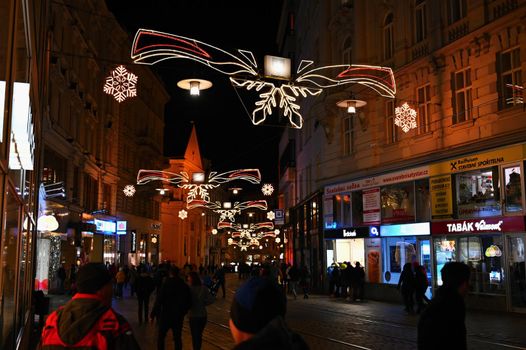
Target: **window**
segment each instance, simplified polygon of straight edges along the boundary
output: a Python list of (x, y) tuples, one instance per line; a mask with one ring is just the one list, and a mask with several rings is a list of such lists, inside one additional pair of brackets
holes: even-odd
[(393, 28), (393, 15), (394, 14), (390, 13), (386, 16), (384, 23), (384, 59), (387, 60), (392, 58), (393, 56), (394, 51)]
[(344, 42), (342, 50), (342, 54), (343, 64), (351, 64), (352, 62), (352, 42), (350, 37), (347, 37)]
[(346, 156), (351, 155), (353, 152), (353, 141), (354, 137), (353, 136), (354, 130), (353, 123), (354, 117), (353, 119), (354, 114), (346, 114), (345, 118), (343, 120), (343, 155)]
[(417, 89), (418, 118), (418, 128), (420, 134), (426, 133), (430, 131), (431, 113), (431, 105), (430, 88), (430, 84), (424, 86)]
[(515, 48), (501, 53), (497, 55), (498, 86), (499, 92), (499, 108), (502, 109), (515, 106), (515, 105), (523, 103), (523, 87), (521, 71), (520, 48)]
[(422, 179), (415, 181), (415, 195), (416, 217), (416, 221), (419, 222), (431, 221), (431, 201), (429, 183), (429, 179)]
[(503, 168), (504, 172), (505, 196), (505, 210), (509, 213), (522, 211), (522, 196), (521, 173), (521, 167), (517, 165), (516, 166), (506, 167)]
[(453, 113), (453, 124), (457, 124), (472, 119), (472, 103), (471, 80), (471, 72), (470, 68), (466, 69), (452, 74), (451, 80)]
[(399, 280), (402, 269), (405, 264), (417, 261), (416, 240), (415, 236), (409, 236), (407, 237), (396, 237), (382, 238), (382, 249), (384, 253), (383, 268), (384, 273), (383, 280), (384, 283), (393, 284), (397, 284)]
[(456, 190), (457, 212), (458, 218), (473, 218), (495, 216), (501, 215), (499, 180), (499, 167), (493, 167), (459, 174), (455, 175), (456, 185)]
[(421, 0), (416, 0), (415, 5), (415, 36), (416, 44), (426, 39), (427, 34), (426, 17), (426, 6), (425, 1)]
[(397, 142), (398, 138), (398, 135), (396, 127), (394, 123), (395, 115), (395, 105), (394, 101), (390, 100), (388, 101), (387, 101), (385, 107), (386, 105), (386, 124), (387, 138), (386, 142), (389, 144)]
[(448, 24), (452, 24), (458, 21), (466, 16), (467, 12), (467, 7), (466, 0), (448, 0), (447, 4), (448, 6)]
[(382, 221), (383, 223), (402, 222), (410, 222), (415, 220), (414, 199), (414, 182), (408, 182), (391, 185), (381, 187), (381, 201)]
[(338, 194), (333, 197), (333, 222), (336, 226), (333, 228), (340, 227), (338, 228), (345, 227), (351, 227), (351, 195), (348, 193), (345, 194)]
[(363, 196), (362, 191), (354, 191), (356, 192), (352, 192), (351, 201), (352, 199), (351, 211), (352, 209), (352, 225), (355, 226), (362, 226), (363, 224)]

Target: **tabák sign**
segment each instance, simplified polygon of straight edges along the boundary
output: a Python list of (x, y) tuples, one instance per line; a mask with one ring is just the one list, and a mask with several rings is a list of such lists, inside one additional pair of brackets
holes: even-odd
[(466, 220), (460, 220), (436, 222), (432, 222), (432, 235), (443, 234), (476, 233), (492, 233), (515, 232), (519, 232), (524, 231), (525, 228), (524, 217), (520, 216), (515, 216), (513, 217), (496, 217), (476, 219)]

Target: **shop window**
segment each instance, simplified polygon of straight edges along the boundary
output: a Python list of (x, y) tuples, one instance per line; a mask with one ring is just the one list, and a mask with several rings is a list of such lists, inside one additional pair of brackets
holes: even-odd
[(351, 207), (352, 211), (352, 226), (362, 226), (363, 224), (363, 195), (361, 191), (356, 191), (352, 193), (351, 199), (352, 203)]
[(19, 272), (17, 265), (17, 238), (20, 232), (19, 218), (20, 205), (13, 190), (6, 191), (6, 201), (4, 229), (2, 231), (1, 243), (2, 251), (2, 278), (0, 286), (2, 297), (0, 301), (0, 348), (5, 349), (12, 348), (14, 344), (16, 334), (15, 327), (15, 317), (16, 313), (15, 304), (15, 297), (16, 279)]
[(520, 166), (514, 166), (510, 167), (503, 167), (504, 172), (505, 196), (505, 211), (509, 213), (520, 212), (523, 210), (522, 189), (521, 174), (521, 170)]
[(410, 222), (415, 220), (414, 211), (414, 182), (408, 182), (406, 183), (402, 183), (381, 187), (381, 200), (382, 222), (386, 223), (397, 222)]
[(494, 216), (501, 215), (500, 195), (499, 184), (499, 172), (498, 167), (493, 167), (455, 175), (456, 183), (456, 190), (457, 212), (458, 218), (472, 218)]
[(470, 268), (471, 272), (470, 277), (470, 293), (492, 293), (505, 294), (504, 274), (502, 258), (503, 245), (502, 236), (481, 236), (479, 237), (463, 237), (459, 238), (459, 261), (466, 263)]
[(382, 249), (384, 253), (383, 268), (384, 273), (383, 278), (384, 283), (392, 284), (396, 284), (398, 283), (403, 266), (407, 263), (417, 262), (416, 239), (413, 235), (409, 237), (396, 237), (384, 238), (382, 244)]
[(354, 266), (356, 262), (360, 262), (361, 266), (365, 266), (365, 260), (364, 239), (339, 239), (335, 241), (335, 246), (334, 259), (339, 263), (347, 262), (351, 262)]
[(520, 48), (517, 47), (497, 54), (496, 64), (497, 66), (497, 81), (499, 96), (499, 109), (509, 108), (524, 103), (523, 94), (524, 85), (523, 87), (521, 68), (522, 64), (520, 57)]
[(448, 262), (456, 261), (456, 239), (445, 239), (435, 240), (434, 243), (435, 253), (436, 267), (437, 285), (439, 286), (443, 285), (441, 271), (445, 264)]
[(415, 181), (415, 195), (416, 217), (416, 221), (420, 222), (431, 221), (431, 200), (429, 186), (429, 179), (423, 179)]
[(349, 192), (345, 194), (338, 194), (333, 197), (333, 221), (336, 227), (347, 227), (351, 226), (351, 196)]

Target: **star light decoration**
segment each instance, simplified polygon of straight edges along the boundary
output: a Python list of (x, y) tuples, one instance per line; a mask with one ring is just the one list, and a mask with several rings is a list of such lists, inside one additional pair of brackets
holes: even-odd
[(132, 185), (126, 185), (123, 190), (124, 195), (127, 197), (133, 197), (136, 192), (136, 190), (134, 186)]
[(106, 81), (103, 90), (106, 94), (112, 95), (119, 103), (130, 97), (135, 97), (137, 94), (136, 85), (138, 81), (138, 77), (134, 74), (130, 72), (128, 72), (124, 66), (120, 65), (116, 69), (112, 71), (110, 76), (106, 78)]
[(395, 118), (394, 123), (398, 126), (406, 133), (410, 130), (417, 127), (416, 118), (417, 112), (409, 106), (406, 101), (401, 107), (395, 107)]
[(180, 210), (178, 214), (179, 218), (183, 220), (187, 218), (188, 214), (189, 213), (185, 210), (183, 209), (181, 210)]
[(268, 196), (272, 195), (272, 194), (274, 191), (274, 189), (272, 185), (270, 184), (264, 184), (261, 189), (263, 194), (263, 195)]
[(250, 117), (254, 125), (258, 125), (265, 121), (267, 117), (271, 115), (277, 106), (293, 128), (302, 128), (303, 122), (298, 99), (321, 95), (323, 89), (349, 84), (359, 84), (370, 88), (385, 97), (394, 98), (396, 91), (396, 85), (392, 68), (366, 65), (335, 65), (310, 68), (314, 61), (300, 60), (294, 81), (290, 76), (290, 61), (284, 58), (267, 56), (278, 63), (279, 69), (288, 72), (269, 78), (277, 78), (283, 81), (279, 84), (274, 80), (265, 79), (258, 71), (256, 60), (251, 51), (239, 50), (236, 55), (194, 39), (172, 34), (146, 29), (139, 29), (136, 34), (132, 46), (131, 57), (135, 63), (147, 64), (152, 65), (167, 59), (179, 58), (190, 59), (207, 66), (229, 76), (230, 82), (234, 88), (253, 92), (259, 94)]
[(267, 211), (267, 219), (272, 220), (276, 219), (275, 218), (275, 213), (273, 211), (269, 211), (268, 213)]

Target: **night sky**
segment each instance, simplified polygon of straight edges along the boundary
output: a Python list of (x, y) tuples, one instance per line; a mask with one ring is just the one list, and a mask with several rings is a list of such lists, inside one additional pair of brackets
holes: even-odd
[[(158, 63), (152, 67), (165, 83), (166, 88), (172, 98), (167, 106), (165, 114), (165, 156), (179, 156), (183, 154), (193, 121), (196, 126), (202, 157), (211, 159), (213, 171), (224, 171), (242, 168), (260, 168), (264, 182), (276, 182), (278, 177), (278, 145), (282, 128), (274, 126), (254, 126), (226, 75), (221, 74), (202, 64), (182, 59), (172, 59)], [(276, 37), (282, 3), (282, 0), (246, 0), (225, 1), (193, 0), (149, 1), (117, 1), (107, 0), (108, 6), (133, 39), (136, 30), (140, 28), (157, 30), (196, 39), (234, 54), (240, 49), (252, 51), (260, 67), (265, 54), (278, 55)], [(188, 91), (178, 88), (176, 84), (180, 79), (197, 78), (210, 80), (215, 85), (210, 89), (202, 91), (200, 97), (190, 96)], [(251, 104), (246, 106), (251, 112)]]

